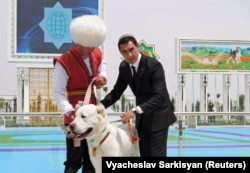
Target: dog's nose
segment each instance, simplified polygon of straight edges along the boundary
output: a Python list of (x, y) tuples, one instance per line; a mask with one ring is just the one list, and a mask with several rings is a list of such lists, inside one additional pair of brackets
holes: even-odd
[(73, 125), (69, 125), (69, 129), (73, 132), (74, 130), (74, 126)]

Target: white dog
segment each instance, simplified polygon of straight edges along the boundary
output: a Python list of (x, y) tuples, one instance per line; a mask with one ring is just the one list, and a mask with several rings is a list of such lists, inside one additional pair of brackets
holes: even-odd
[(128, 129), (128, 125), (117, 126), (113, 125), (108, 121), (106, 112), (104, 106), (98, 106), (89, 104), (81, 107), (77, 110), (75, 119), (71, 123), (69, 126), (70, 130), (74, 133), (76, 138), (82, 139), (86, 138), (89, 150), (90, 158), (95, 169), (97, 173), (101, 173), (102, 163), (102, 157), (123, 156), (140, 156), (139, 152), (139, 148), (138, 141), (134, 142), (131, 138), (131, 134)]

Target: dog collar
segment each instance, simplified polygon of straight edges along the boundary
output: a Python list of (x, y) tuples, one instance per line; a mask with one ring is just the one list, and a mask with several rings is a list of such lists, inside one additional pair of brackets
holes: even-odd
[[(92, 138), (91, 140), (90, 138), (90, 143), (93, 144), (94, 143), (96, 138)], [(106, 129), (106, 126), (101, 132), (100, 136)]]
[(110, 132), (108, 132), (100, 142), (99, 145), (97, 147), (94, 147), (92, 149), (92, 156), (96, 156), (96, 152), (97, 148), (99, 146), (104, 142), (109, 135)]

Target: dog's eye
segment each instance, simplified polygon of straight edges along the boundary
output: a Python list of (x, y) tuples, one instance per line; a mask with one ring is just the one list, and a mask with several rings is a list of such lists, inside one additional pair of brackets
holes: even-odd
[(86, 118), (86, 116), (85, 115), (81, 115), (81, 118)]

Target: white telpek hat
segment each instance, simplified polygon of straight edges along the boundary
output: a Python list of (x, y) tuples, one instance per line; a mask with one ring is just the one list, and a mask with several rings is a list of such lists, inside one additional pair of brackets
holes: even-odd
[(71, 22), (70, 27), (70, 31), (72, 39), (74, 43), (79, 44), (85, 47), (98, 47), (102, 45), (105, 39), (106, 35), (106, 28), (103, 21), (99, 16), (95, 15), (85, 15), (74, 18)]

